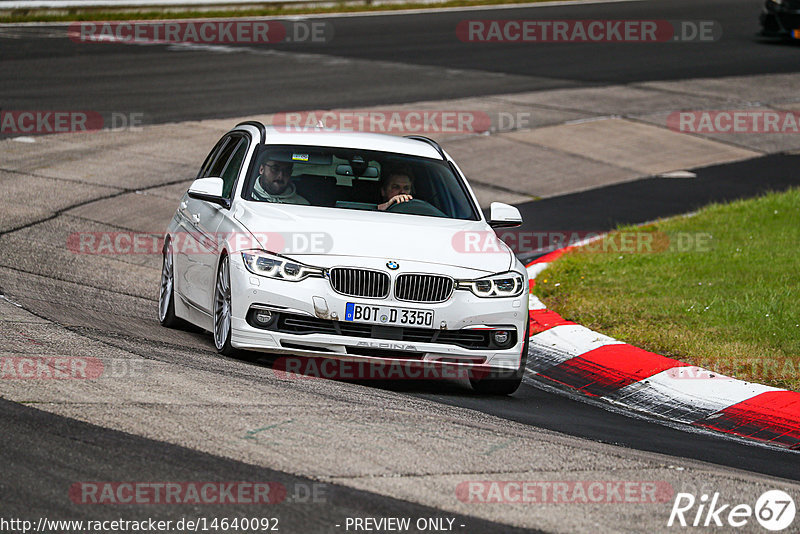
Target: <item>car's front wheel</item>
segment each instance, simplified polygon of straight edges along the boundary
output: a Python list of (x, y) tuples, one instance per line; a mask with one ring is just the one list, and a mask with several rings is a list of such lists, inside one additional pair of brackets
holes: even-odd
[(231, 320), (232, 316), (231, 299), (230, 266), (230, 261), (228, 255), (223, 255), (218, 267), (214, 294), (214, 341), (218, 352), (226, 356), (233, 356), (236, 352), (231, 343)]
[(519, 387), (522, 381), (526, 367), (530, 333), (530, 324), (526, 325), (525, 337), (520, 362), (518, 369), (514, 371), (493, 371), (485, 376), (470, 376), (470, 382), (474, 390), (480, 394), (491, 395), (509, 395), (515, 392)]

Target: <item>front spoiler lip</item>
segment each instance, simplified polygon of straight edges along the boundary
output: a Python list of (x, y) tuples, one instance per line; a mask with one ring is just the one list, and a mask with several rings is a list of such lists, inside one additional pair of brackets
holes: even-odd
[[(441, 365), (474, 368), (483, 367), (488, 369), (496, 367), (480, 363), (469, 362), (466, 356), (462, 362), (450, 361), (427, 360), (412, 358), (397, 358), (379, 357), (347, 353), (307, 350), (306, 349), (281, 347), (277, 348), (269, 348), (249, 347), (245, 345), (236, 348), (241, 348), (284, 356), (312, 357), (358, 363), (359, 362), (382, 364), (400, 364), (416, 366), (424, 366), (428, 365), (441, 366)], [(458, 359), (460, 356), (449, 356), (449, 358)], [(446, 355), (442, 358), (448, 358)]]
[[(517, 369), (519, 360), (519, 344), (525, 341), (518, 341), (517, 345), (505, 351), (497, 350), (472, 350), (452, 345), (437, 345), (417, 343), (399, 343), (418, 347), (418, 351), (407, 351), (411, 354), (434, 354), (431, 359), (413, 357), (405, 358), (379, 357), (345, 352), (347, 346), (357, 347), (362, 338), (349, 338), (344, 336), (334, 341), (308, 340), (306, 336), (294, 336), (290, 334), (279, 333), (279, 337), (275, 345), (260, 344), (249, 340), (263, 339), (259, 332), (272, 333), (268, 331), (256, 331), (236, 329), (232, 331), (233, 336), (232, 343), (235, 348), (286, 356), (313, 357), (346, 361), (388, 364), (450, 366), (468, 368), (482, 368), (493, 370), (513, 371)], [(335, 345), (342, 348), (343, 352), (283, 347), (280, 343), (280, 339), (300, 345), (315, 346)], [(517, 366), (495, 365), (487, 362), (500, 353), (517, 359)], [(373, 342), (390, 344), (397, 343), (390, 340), (373, 340)], [(469, 362), (469, 358), (481, 359), (480, 363)], [(463, 360), (442, 362), (441, 359)], [(453, 352), (444, 351), (452, 347)], [(396, 350), (400, 355), (404, 351)]]
[(320, 379), (361, 382), (395, 382), (399, 381), (416, 382), (474, 379), (478, 379), (497, 373), (505, 375), (515, 374), (519, 372), (518, 368), (477, 364), (469, 365), (447, 362), (387, 359), (362, 356), (321, 354), (311, 351), (283, 353), (276, 352), (271, 368), (278, 378), (289, 379)]

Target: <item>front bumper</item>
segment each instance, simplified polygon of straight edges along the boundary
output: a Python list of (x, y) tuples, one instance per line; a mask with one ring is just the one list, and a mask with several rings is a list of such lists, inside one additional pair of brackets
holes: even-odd
[[(455, 290), (447, 301), (440, 303), (411, 303), (394, 300), (392, 296), (382, 299), (370, 299), (344, 296), (335, 292), (326, 278), (308, 278), (299, 282), (290, 282), (254, 275), (245, 268), (240, 254), (232, 254), (231, 261), (232, 317), (231, 343), (236, 348), (274, 353), (313, 356), (362, 361), (440, 363), (451, 365), (513, 371), (519, 369), (528, 319), (528, 294), (506, 298), (480, 298), (465, 290)], [(375, 325), (342, 320), (347, 302), (434, 311), (434, 328), (426, 328)], [(277, 318), (269, 327), (258, 326), (252, 319), (253, 309), (270, 309)], [(513, 331), (513, 344), (503, 349), (492, 341), (492, 330)]]

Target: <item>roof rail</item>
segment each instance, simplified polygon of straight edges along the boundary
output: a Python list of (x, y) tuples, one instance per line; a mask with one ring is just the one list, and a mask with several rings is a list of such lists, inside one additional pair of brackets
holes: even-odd
[(262, 137), (261, 141), (262, 143), (266, 141), (266, 129), (265, 125), (258, 121), (245, 121), (236, 125), (236, 127), (245, 126), (252, 126), (258, 128), (260, 132)]
[(434, 140), (424, 136), (416, 135), (409, 135), (405, 138), (421, 141), (433, 146), (442, 158), (442, 159), (446, 159), (444, 152), (440, 145)]

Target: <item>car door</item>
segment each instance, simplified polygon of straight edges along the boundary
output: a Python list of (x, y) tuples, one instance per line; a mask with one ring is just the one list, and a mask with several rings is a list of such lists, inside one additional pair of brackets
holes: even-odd
[[(207, 201), (186, 197), (181, 205), (182, 217), (187, 229), (185, 246), (177, 252), (183, 267), (183, 295), (192, 306), (210, 315), (212, 311), (213, 301), (213, 290), (219, 253), (218, 242), (218, 230), (228, 211), (223, 206)], [(233, 185), (240, 170), (249, 146), (249, 136), (243, 133), (232, 133), (223, 138), (209, 157), (198, 177), (219, 177), (223, 179), (223, 195), (230, 199), (233, 193)]]
[[(193, 213), (197, 210), (196, 201), (184, 193), (177, 211), (177, 218), (179, 229), (173, 237), (173, 249), (175, 268), (175, 275), (174, 284), (176, 295), (182, 299), (185, 303), (197, 308), (199, 300), (197, 294), (197, 285), (200, 269), (196, 256), (205, 248), (200, 246)], [(222, 151), (231, 141), (229, 136), (224, 136), (213, 148), (205, 160), (197, 176), (199, 178), (206, 176)]]

